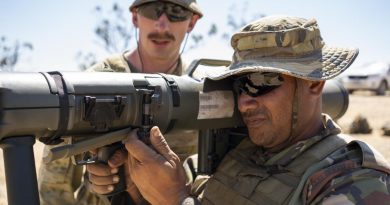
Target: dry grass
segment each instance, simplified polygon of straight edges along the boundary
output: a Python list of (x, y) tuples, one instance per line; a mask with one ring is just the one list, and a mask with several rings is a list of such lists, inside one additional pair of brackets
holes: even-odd
[(388, 92), (386, 96), (374, 96), (369, 92), (358, 92), (350, 96), (350, 102), (348, 110), (344, 116), (340, 120), (339, 118), (338, 124), (346, 131), (348, 130), (349, 126), (355, 117), (360, 114), (367, 118), (368, 121), (373, 130), (372, 134), (357, 134), (351, 135), (355, 138), (366, 142), (370, 144), (378, 150), (385, 156), (388, 161), (390, 161), (390, 136), (384, 136), (381, 129), (385, 124), (386, 122), (390, 122), (390, 93)]
[[(373, 134), (356, 135), (352, 135), (360, 140), (367, 142), (372, 145), (376, 148), (390, 161), (390, 137), (383, 136), (381, 128), (385, 123), (390, 121), (390, 95), (384, 96), (373, 96), (368, 92), (360, 92), (350, 96), (350, 101), (349, 108), (345, 115), (337, 121), (344, 130), (348, 130), (349, 125), (355, 117), (359, 114), (361, 114), (367, 118), (369, 123), (373, 129)], [(4, 167), (2, 162), (0, 165), (0, 184), (0, 205), (6, 205), (6, 190), (4, 176)], [(38, 171), (40, 163), (42, 153), (43, 144), (37, 142), (34, 148), (36, 161), (37, 166), (36, 167)], [(2, 159), (3, 157), (2, 152), (0, 152), (0, 160), (3, 161)]]

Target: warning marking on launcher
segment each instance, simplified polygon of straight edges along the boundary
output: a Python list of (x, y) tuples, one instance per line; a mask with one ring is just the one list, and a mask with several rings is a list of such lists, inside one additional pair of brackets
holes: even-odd
[(207, 93), (200, 92), (199, 97), (199, 108), (198, 119), (213, 119), (231, 117), (233, 116), (234, 108), (234, 96), (232, 91), (213, 91), (211, 92), (205, 92)]

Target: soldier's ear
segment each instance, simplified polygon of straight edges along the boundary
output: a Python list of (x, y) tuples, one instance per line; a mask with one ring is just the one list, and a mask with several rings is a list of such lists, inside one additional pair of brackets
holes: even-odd
[(132, 20), (133, 24), (137, 29), (138, 27), (138, 18), (137, 14), (136, 9), (134, 9), (131, 11), (132, 15)]
[(320, 96), (322, 95), (322, 91), (324, 87), (325, 83), (325, 81), (309, 81), (309, 92), (314, 95)]
[(190, 33), (193, 29), (195, 26), (197, 22), (200, 17), (199, 15), (195, 14), (191, 17), (191, 18), (187, 31), (187, 33)]

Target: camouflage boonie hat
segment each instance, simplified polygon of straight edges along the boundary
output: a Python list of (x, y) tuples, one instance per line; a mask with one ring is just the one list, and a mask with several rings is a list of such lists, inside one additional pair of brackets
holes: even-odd
[(208, 78), (215, 80), (222, 79), (233, 75), (237, 75), (254, 72), (271, 72), (280, 73), (303, 79), (312, 80), (326, 80), (335, 77), (349, 67), (358, 54), (358, 49), (330, 47), (326, 46), (321, 37), (319, 28), (315, 19), (308, 20), (303, 18), (283, 16), (270, 16), (251, 23), (242, 28), (241, 31), (233, 35), (231, 40), (231, 44), (234, 50), (233, 60), (227, 71), (216, 73), (207, 73)]
[(143, 4), (152, 2), (161, 1), (170, 2), (181, 6), (187, 9), (200, 16), (201, 18), (203, 15), (203, 14), (200, 9), (200, 8), (197, 3), (196, 0), (135, 0), (128, 10), (132, 11), (135, 8)]

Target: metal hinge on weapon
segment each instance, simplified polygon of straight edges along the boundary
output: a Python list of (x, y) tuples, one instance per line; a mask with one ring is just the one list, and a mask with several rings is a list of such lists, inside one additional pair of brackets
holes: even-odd
[(137, 133), (140, 140), (144, 142), (145, 144), (150, 145), (150, 129), (152, 128), (153, 124), (153, 114), (157, 108), (161, 105), (161, 88), (157, 86), (155, 87), (147, 87), (150, 89), (140, 89), (136, 90), (141, 94), (142, 105), (141, 110), (142, 108), (142, 114), (141, 125)]

